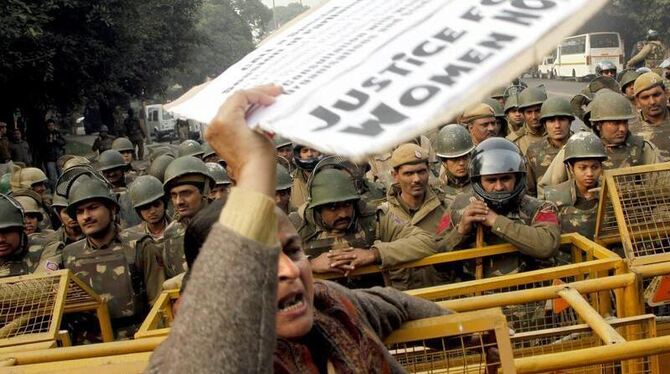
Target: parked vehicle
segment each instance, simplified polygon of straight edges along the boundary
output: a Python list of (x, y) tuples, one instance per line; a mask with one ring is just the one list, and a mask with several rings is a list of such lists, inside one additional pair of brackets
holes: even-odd
[(577, 80), (589, 80), (596, 76), (596, 65), (602, 61), (609, 61), (615, 64), (619, 71), (623, 70), (624, 56), (624, 44), (618, 32), (597, 32), (578, 35), (565, 38), (553, 52), (545, 57), (538, 67), (539, 77), (548, 78), (565, 78)]
[(175, 125), (177, 121), (171, 114), (164, 110), (162, 104), (155, 104), (145, 106), (146, 114), (146, 119), (147, 127), (157, 142), (166, 139), (170, 140), (175, 138)]

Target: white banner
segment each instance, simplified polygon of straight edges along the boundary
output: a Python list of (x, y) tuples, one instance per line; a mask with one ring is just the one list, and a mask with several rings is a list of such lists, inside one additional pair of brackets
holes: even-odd
[(266, 83), (280, 83), (286, 92), (270, 107), (255, 111), (249, 120), (264, 129), (326, 152), (356, 158), (386, 151), (398, 144), (442, 124), (441, 118), (452, 118), (465, 107), (479, 101), (497, 86), (507, 84), (551, 50), (567, 35), (574, 32), (608, 0), (331, 0), (274, 35), (255, 50), (196, 93), (169, 108), (179, 115), (206, 123), (211, 120), (226, 97), (235, 90)]

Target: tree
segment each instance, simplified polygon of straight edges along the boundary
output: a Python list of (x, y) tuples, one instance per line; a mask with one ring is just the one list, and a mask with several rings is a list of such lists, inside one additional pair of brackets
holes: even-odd
[(270, 23), (274, 27), (279, 28), (291, 20), (310, 8), (299, 3), (291, 3), (285, 6), (278, 6), (274, 8), (274, 16)]
[(209, 78), (214, 78), (254, 49), (254, 42), (250, 27), (234, 9), (229, 0), (207, 0), (201, 8), (198, 17), (197, 30), (201, 36), (200, 43), (193, 51), (188, 65), (183, 69), (175, 74), (175, 81), (187, 89), (191, 87), (202, 83)]
[(230, 3), (235, 10), (239, 15), (250, 27), (254, 38), (254, 42), (256, 43), (264, 38), (269, 28), (270, 22), (272, 18), (272, 11), (259, 0), (230, 0)]
[(166, 73), (187, 64), (191, 49), (199, 42), (195, 26), (195, 16), (202, 0), (110, 0), (103, 2), (83, 0), (9, 0), (0, 5), (0, 45), (4, 52), (0, 57), (0, 120), (11, 120), (11, 113), (18, 108), (27, 116), (32, 135), (39, 135), (43, 130), (44, 115), (50, 109), (65, 115), (85, 101), (96, 102), (107, 112), (102, 118), (111, 118), (110, 111), (119, 105), (126, 105), (130, 99), (161, 92), (167, 85)]

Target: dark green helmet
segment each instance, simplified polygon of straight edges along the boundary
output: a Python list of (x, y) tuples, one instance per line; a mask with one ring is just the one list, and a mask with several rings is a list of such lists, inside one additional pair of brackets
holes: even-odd
[(193, 156), (184, 156), (173, 160), (167, 167), (164, 174), (164, 181), (163, 186), (166, 193), (169, 193), (169, 191), (176, 182), (181, 178), (187, 176), (202, 176), (202, 183), (207, 186), (211, 183), (212, 178), (206, 165), (202, 160)]
[(133, 144), (129, 139), (124, 137), (119, 137), (121, 138), (117, 138), (112, 142), (112, 146), (111, 149), (120, 152), (129, 151), (134, 152), (135, 148)]
[(435, 151), (437, 156), (443, 158), (456, 158), (461, 157), (469, 153), (475, 148), (470, 134), (462, 125), (456, 124), (451, 124), (442, 128), (439, 132), (437, 138), (437, 142)]
[(547, 95), (544, 86), (539, 86), (537, 87), (530, 87), (525, 89), (518, 94), (518, 107), (522, 110), (536, 105), (540, 105), (547, 99)]
[(497, 100), (490, 98), (485, 98), (482, 102), (490, 106), (493, 108), (495, 117), (504, 118), (505, 114), (503, 108)]
[(81, 175), (72, 181), (69, 190), (69, 194), (67, 210), (68, 215), (74, 219), (76, 219), (76, 213), (77, 207), (83, 203), (93, 200), (99, 200), (110, 203), (118, 208), (118, 204), (116, 196), (112, 191), (108, 183), (88, 175)]
[(164, 178), (165, 171), (170, 163), (176, 159), (172, 155), (168, 154), (164, 154), (157, 157), (151, 164), (148, 170), (148, 174), (153, 176), (163, 182)]
[(570, 137), (564, 149), (564, 162), (567, 163), (571, 160), (582, 159), (593, 159), (606, 160), (608, 157), (604, 146), (600, 138), (595, 134), (589, 131), (580, 131)]
[[(524, 158), (515, 144), (508, 140), (503, 138), (493, 137), (485, 140), (478, 144), (474, 151), (469, 167), (469, 173), (473, 190), (475, 194), (483, 199), (488, 206), (500, 213), (506, 212), (519, 202), (525, 192), (526, 184), (526, 166)], [(481, 183), (481, 177), (489, 175), (501, 174), (514, 173), (516, 176), (516, 181), (514, 189), (510, 192), (486, 192)]]
[(491, 93), (490, 98), (493, 99), (504, 98), (506, 89), (508, 87), (503, 86), (499, 86), (501, 87), (498, 87)]
[(179, 144), (178, 149), (178, 157), (191, 156), (198, 157), (202, 157), (204, 152), (201, 145), (197, 141), (188, 139), (190, 140), (186, 140)]
[(96, 166), (96, 170), (100, 172), (117, 168), (123, 168), (127, 167), (123, 157), (120, 152), (116, 150), (111, 149), (105, 151), (101, 153), (98, 159)]
[(129, 185), (128, 191), (133, 208), (137, 209), (165, 197), (162, 182), (157, 178), (150, 175), (144, 175), (136, 178), (130, 186)]
[(275, 149), (281, 148), (288, 145), (292, 145), (292, 141), (290, 140), (277, 135), (276, 134), (272, 140), (275, 147)]
[(58, 216), (60, 208), (61, 209), (63, 209), (67, 207), (68, 203), (66, 198), (56, 193), (53, 193), (52, 197), (52, 201), (51, 208), (56, 215)]
[(41, 197), (37, 193), (32, 190), (26, 189), (21, 189), (12, 193), (12, 197), (20, 204), (23, 209), (23, 214), (33, 214), (37, 216), (39, 222), (44, 219), (42, 210), (40, 206), (42, 202)]
[(312, 209), (323, 205), (340, 202), (355, 201), (360, 200), (360, 196), (355, 186), (352, 176), (345, 171), (332, 168), (329, 168), (320, 170), (312, 175), (308, 184), (309, 193), (308, 202), (308, 208)]
[(291, 177), (286, 167), (279, 164), (277, 164), (276, 170), (277, 178), (277, 182), (276, 191), (286, 190), (292, 187), (293, 182)]
[(504, 109), (504, 111), (506, 114), (509, 110), (518, 108), (518, 93), (514, 92), (513, 91), (506, 99)]
[(203, 159), (209, 156), (216, 154), (215, 150), (213, 149), (209, 143), (204, 143), (202, 146), (202, 150), (203, 152), (202, 157)]
[(230, 185), (231, 181), (224, 167), (218, 163), (209, 162), (205, 164), (208, 170), (210, 175), (213, 179), (216, 186), (223, 185)]
[(3, 212), (0, 216), (0, 229), (4, 229), (14, 227), (18, 227), (23, 228), (24, 224), (24, 216), (23, 209), (19, 203), (12, 197), (5, 194), (0, 194), (0, 212)]
[(633, 70), (626, 70), (621, 76), (619, 81), (622, 91), (625, 91), (626, 87), (635, 82), (635, 81), (641, 74)]
[(167, 155), (165, 154), (172, 156), (172, 158), (176, 158), (177, 157), (177, 153), (173, 148), (173, 147), (166, 145), (162, 145), (151, 149), (149, 157), (149, 160), (152, 162), (156, 159), (162, 155)]
[(540, 122), (544, 123), (547, 119), (555, 117), (567, 117), (574, 121), (575, 117), (572, 111), (572, 107), (570, 103), (567, 99), (560, 97), (551, 97), (546, 100), (542, 105), (540, 115)]
[(635, 115), (628, 99), (621, 94), (607, 89), (604, 89), (599, 91), (589, 105), (590, 113), (590, 121), (594, 122), (614, 120), (629, 120), (635, 118)]

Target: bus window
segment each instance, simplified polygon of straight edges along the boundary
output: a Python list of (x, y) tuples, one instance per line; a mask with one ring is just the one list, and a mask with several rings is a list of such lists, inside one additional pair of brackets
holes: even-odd
[(612, 34), (590, 34), (590, 44), (591, 48), (619, 48), (619, 39), (617, 34), (610, 33)]
[(577, 37), (564, 40), (564, 41), (560, 46), (561, 52), (560, 50), (561, 55), (580, 54), (584, 54), (586, 50), (586, 35)]

